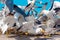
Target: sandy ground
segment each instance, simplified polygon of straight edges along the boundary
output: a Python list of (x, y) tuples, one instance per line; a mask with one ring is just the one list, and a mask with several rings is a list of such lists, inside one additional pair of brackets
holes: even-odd
[(60, 40), (60, 34), (58, 37), (57, 35), (53, 36), (51, 36), (53, 37), (49, 39), (36, 37), (32, 37), (28, 36), (30, 37), (24, 36), (18, 36), (12, 37), (8, 37), (5, 35), (0, 35), (0, 40)]

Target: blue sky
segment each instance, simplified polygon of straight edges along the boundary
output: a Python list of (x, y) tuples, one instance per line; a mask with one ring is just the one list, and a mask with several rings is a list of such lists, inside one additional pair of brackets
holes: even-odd
[[(13, 0), (14, 4), (22, 6), (26, 6), (28, 3), (28, 1), (26, 0), (20, 0), (16, 1), (18, 0)], [(51, 1), (49, 0), (35, 0), (38, 1), (42, 1), (43, 3), (48, 2), (48, 4), (46, 8), (46, 10), (50, 10), (49, 9), (51, 6)], [(41, 12), (42, 8), (35, 8), (35, 9), (38, 13), (36, 14), (39, 14)], [(0, 1), (0, 12), (2, 9), (3, 6), (4, 8), (4, 3), (3, 5)], [(36, 6), (42, 6), (43, 8), (43, 5), (41, 4), (35, 3)], [(56, 1), (60, 1), (60, 0), (54, 0)], [(28, 14), (31, 15), (32, 15), (32, 13)], [(26, 12), (26, 14), (27, 14), (27, 13)], [(36, 17), (36, 16), (35, 15), (35, 17)]]
[(3, 5), (0, 1), (0, 9), (1, 11), (3, 6), (4, 8), (4, 3)]
[[(26, 6), (28, 4), (27, 0), (20, 0), (16, 1), (18, 0), (12, 0), (15, 2), (13, 3), (17, 5)], [(48, 2), (48, 4), (46, 8), (48, 10), (50, 8), (51, 4), (50, 0), (35, 0), (38, 1), (42, 1), (43, 3)], [(0, 11), (4, 5), (0, 2)], [(41, 4), (35, 4), (39, 6)], [(42, 9), (37, 9), (37, 11), (40, 10)], [(60, 0), (56, 0), (56, 1), (60, 1)]]

